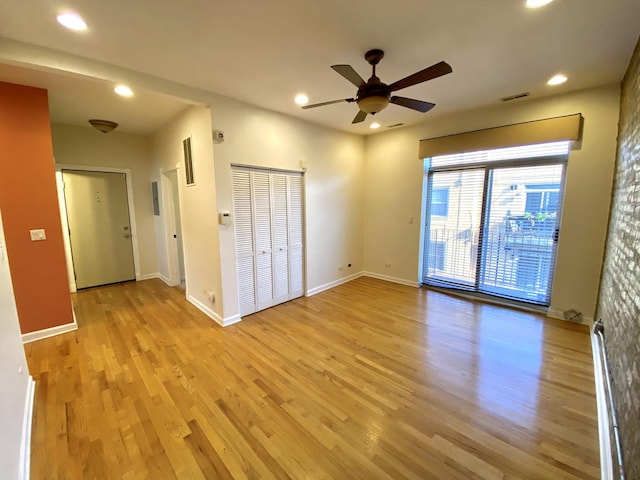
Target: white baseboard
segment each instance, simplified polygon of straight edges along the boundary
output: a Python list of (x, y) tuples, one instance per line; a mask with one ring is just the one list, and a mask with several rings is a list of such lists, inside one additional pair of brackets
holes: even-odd
[(228, 317), (223, 320), (223, 325), (224, 327), (240, 322), (242, 319), (240, 315), (241, 314), (237, 314), (232, 316)]
[(142, 275), (136, 277), (136, 281), (140, 281), (154, 279), (160, 279), (166, 284), (171, 287), (176, 286), (171, 284), (169, 278), (158, 272), (159, 273), (155, 273)]
[(61, 334), (70, 332), (76, 330), (78, 328), (74, 310), (72, 310), (73, 318), (73, 322), (68, 324), (60, 325), (46, 329), (41, 330), (27, 333), (22, 335), (22, 340), (23, 344), (28, 343), (50, 337)]
[(332, 288), (337, 286), (348, 282), (362, 276), (362, 271), (354, 274), (339, 279), (313, 288), (306, 291), (306, 296), (309, 297), (321, 292)]
[(374, 272), (370, 272), (364, 271), (366, 272), (362, 272), (362, 276), (374, 278), (391, 282), (408, 286), (414, 287), (416, 288), (420, 286), (420, 283), (416, 281), (407, 280), (395, 277), (379, 274)]
[(136, 281), (140, 281), (152, 279), (160, 278), (160, 274), (158, 273), (150, 273), (152, 274), (136, 275)]
[(601, 476), (601, 480), (613, 480), (613, 468), (610, 435), (610, 422), (603, 368), (602, 367), (602, 356), (598, 336), (591, 330), (591, 341), (593, 357), (594, 373), (597, 406), (600, 454)]
[(217, 323), (222, 326), (226, 326), (224, 319), (215, 312), (210, 308), (201, 302), (191, 295), (187, 294), (187, 300), (197, 308)]
[(563, 320), (572, 323), (582, 324), (590, 326), (593, 326), (594, 320), (592, 317), (585, 317), (583, 316), (581, 322), (574, 322), (567, 320), (564, 316), (564, 311), (557, 309), (552, 309), (550, 308), (547, 312), (547, 317)]
[(25, 401), (21, 444), (20, 451), (19, 480), (29, 480), (30, 476), (30, 465), (31, 441), (32, 423), (35, 387), (35, 382), (31, 376), (28, 377), (27, 391)]

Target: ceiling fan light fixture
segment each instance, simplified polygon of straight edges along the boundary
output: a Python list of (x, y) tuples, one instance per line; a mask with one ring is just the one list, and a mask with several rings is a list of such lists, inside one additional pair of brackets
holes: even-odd
[(368, 114), (374, 115), (382, 110), (388, 106), (389, 102), (389, 98), (385, 96), (371, 96), (363, 98), (357, 100), (357, 103), (360, 109)]
[(117, 123), (112, 121), (97, 119), (91, 119), (87, 121), (97, 130), (103, 133), (108, 133), (114, 130), (118, 127)]

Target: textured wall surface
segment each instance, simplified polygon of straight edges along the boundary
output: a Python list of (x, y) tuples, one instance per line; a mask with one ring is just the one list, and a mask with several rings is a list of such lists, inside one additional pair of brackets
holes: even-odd
[(605, 322), (605, 334), (617, 413), (621, 431), (625, 468), (628, 479), (640, 479), (640, 42), (634, 54), (622, 85), (618, 155), (608, 241), (597, 315)]

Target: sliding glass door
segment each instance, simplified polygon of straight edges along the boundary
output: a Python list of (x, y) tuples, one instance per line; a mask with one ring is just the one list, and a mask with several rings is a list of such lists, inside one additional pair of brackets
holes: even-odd
[(538, 162), (514, 166), (514, 162), (499, 162), (482, 166), (457, 168), (448, 166), (444, 169), (428, 171), (427, 182), (425, 239), (423, 257), (423, 283), (484, 293), (542, 305), (548, 305), (556, 250), (565, 164)]

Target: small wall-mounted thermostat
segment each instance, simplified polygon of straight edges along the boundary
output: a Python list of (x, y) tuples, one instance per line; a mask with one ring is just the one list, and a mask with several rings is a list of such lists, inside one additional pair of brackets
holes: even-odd
[(222, 225), (230, 225), (232, 220), (231, 215), (229, 212), (223, 212), (219, 213), (219, 224)]
[(224, 142), (225, 138), (225, 136), (224, 131), (218, 130), (214, 130), (213, 133), (213, 141), (216, 143), (220, 143)]

